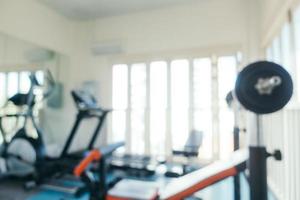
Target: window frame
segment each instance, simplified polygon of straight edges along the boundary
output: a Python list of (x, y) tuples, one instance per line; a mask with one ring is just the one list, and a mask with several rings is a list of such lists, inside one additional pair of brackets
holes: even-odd
[[(240, 55), (241, 51), (237, 50), (238, 48), (234, 48), (235, 50), (229, 50), (217, 51), (222, 53), (216, 54), (188, 54), (181, 54), (181, 56), (175, 56), (179, 54), (177, 54), (170, 56), (161, 56), (160, 59), (156, 57), (149, 56), (136, 56), (138, 57), (130, 56), (120, 57), (113, 59), (118, 61), (112, 61), (110, 65), (111, 66), (122, 64), (126, 64), (127, 66), (131, 66), (136, 63), (145, 63), (147, 68), (147, 86), (150, 87), (149, 81), (150, 71), (150, 64), (153, 62), (157, 62), (162, 61), (167, 63), (167, 90), (168, 94), (167, 97), (166, 120), (166, 130), (165, 137), (169, 139), (165, 141), (166, 154), (172, 151), (172, 143), (169, 142), (172, 141), (170, 118), (171, 119), (170, 95), (171, 93), (171, 76), (170, 78), (171, 62), (174, 60), (180, 60), (184, 59), (188, 60), (190, 68), (193, 68), (194, 64), (194, 60), (200, 58), (210, 58), (212, 65), (212, 71), (214, 71), (213, 68), (217, 68), (217, 63), (216, 58), (226, 56), (235, 56), (237, 63), (236, 69), (239, 70), (241, 67), (241, 62)], [(150, 102), (149, 97), (146, 107), (146, 115), (145, 120), (146, 130), (145, 135), (148, 139), (145, 143), (145, 154), (150, 155), (150, 134), (149, 130), (150, 122)], [(193, 105), (192, 86), (193, 82), (191, 78), (193, 75), (193, 70), (190, 69), (189, 76), (190, 76), (189, 95), (189, 109), (188, 113), (189, 131), (193, 125), (193, 119), (194, 121), (193, 113), (194, 113), (192, 105)], [(211, 159), (204, 159), (200, 158), (200, 161), (204, 161), (204, 162), (219, 158), (220, 152), (219, 143), (217, 138), (219, 133), (218, 134), (218, 130), (211, 130), (215, 133), (212, 133), (212, 141), (217, 141), (216, 144), (212, 144), (212, 155)], [(126, 129), (126, 141), (127, 145), (126, 149), (129, 154), (130, 151), (129, 147), (132, 145), (130, 144), (131, 138), (129, 125), (130, 123), (130, 111), (128, 108), (126, 111), (127, 115), (126, 122), (127, 131)], [(111, 121), (111, 127), (107, 130), (111, 131), (109, 133), (108, 141), (113, 141), (113, 137), (111, 133), (112, 127), (113, 125)], [(128, 80), (130, 80), (130, 71), (130, 67), (128, 67)], [(130, 91), (130, 83), (127, 90)], [(214, 96), (215, 92), (212, 92), (212, 96)], [(147, 97), (149, 96), (149, 92), (147, 92)], [(127, 102), (130, 103), (130, 97)], [(218, 112), (218, 108), (217, 110), (214, 112)], [(112, 86), (110, 91), (112, 91)], [(148, 91), (150, 91), (148, 87)]]

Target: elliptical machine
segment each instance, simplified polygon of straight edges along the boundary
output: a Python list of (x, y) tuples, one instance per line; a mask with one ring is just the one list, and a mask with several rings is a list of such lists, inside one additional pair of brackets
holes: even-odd
[[(19, 107), (24, 107), (25, 111), (13, 114), (4, 114), (0, 116), (0, 131), (2, 135), (3, 141), (0, 162), (0, 178), (11, 177), (15, 177), (24, 178), (29, 176), (33, 174), (36, 167), (36, 163), (45, 158), (45, 145), (43, 139), (43, 134), (41, 130), (38, 125), (36, 117), (34, 113), (35, 107), (37, 103), (36, 89), (47, 88), (43, 93), (43, 97), (42, 100), (47, 98), (51, 93), (55, 83), (53, 78), (50, 72), (46, 71), (44, 74), (44, 84), (38, 81), (37, 77), (36, 72), (32, 72), (29, 76), (30, 82), (30, 86), (29, 90), (26, 94), (18, 93), (13, 96), (9, 98), (5, 106), (10, 102)], [(10, 118), (22, 119), (24, 120), (22, 125), (9, 141), (7, 134), (3, 126), (3, 119)], [(35, 136), (30, 135), (28, 130), (27, 125), (30, 120), (36, 133)]]

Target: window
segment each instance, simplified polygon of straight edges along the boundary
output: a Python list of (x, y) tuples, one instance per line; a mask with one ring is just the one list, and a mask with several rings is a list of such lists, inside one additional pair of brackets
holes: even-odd
[(276, 63), (281, 64), (282, 59), (281, 58), (281, 47), (279, 37), (276, 37), (273, 42), (272, 44), (273, 54), (272, 60)]
[(296, 36), (294, 38), (295, 46), (295, 50), (296, 66), (297, 72), (296, 70), (297, 78), (297, 82), (294, 84), (297, 85), (298, 93), (298, 100), (300, 100), (300, 90), (299, 92), (300, 86), (300, 36), (299, 38), (300, 30), (300, 10), (298, 9), (294, 14), (294, 22), (293, 20), (294, 34), (292, 35)]
[[(26, 71), (21, 71), (19, 72), (0, 72), (0, 85), (1, 89), (0, 98), (0, 106), (3, 107), (7, 101), (7, 99), (18, 93), (26, 93), (29, 91), (30, 85), (30, 80), (29, 78), (30, 72)], [(10, 139), (17, 130), (18, 126), (15, 125), (18, 121), (14, 118), (8, 118), (4, 120), (3, 121), (3, 126), (7, 133), (7, 139), (10, 140)], [(2, 112), (9, 113), (14, 113), (19, 112), (19, 109), (14, 106), (10, 104), (5, 109), (2, 109)], [(44, 72), (42, 71), (37, 71), (36, 74), (38, 80), (40, 84), (43, 84), (44, 80)], [(3, 137), (2, 139), (0, 135), (0, 145), (3, 141)], [(37, 95), (37, 99), (41, 99), (42, 98)], [(42, 106), (40, 105), (37, 107), (39, 108)], [(22, 123), (22, 121), (19, 122)]]
[(19, 89), (20, 93), (27, 93), (29, 91), (30, 87), (30, 77), (29, 79), (30, 72), (20, 72)]
[[(294, 80), (296, 90), (299, 90), (300, 86), (300, 82), (298, 77), (300, 77), (300, 72), (299, 67), (293, 66), (295, 65), (293, 61), (296, 61), (296, 65), (298, 66), (300, 62), (299, 61), (299, 55), (300, 44), (298, 36), (300, 32), (300, 17), (296, 13), (292, 23), (288, 22), (284, 23), (279, 33), (274, 38), (266, 48), (266, 59), (277, 63), (283, 66), (291, 75)], [(298, 100), (300, 96), (298, 91)]]
[(290, 24), (286, 23), (283, 27), (280, 34), (281, 52), (282, 56), (281, 57), (281, 64), (291, 73), (292, 73), (291, 62), (292, 58), (291, 53), (291, 35)]
[(112, 116), (112, 122), (116, 125), (112, 127), (113, 137), (114, 138), (115, 138), (119, 141), (125, 141), (125, 136), (127, 131), (126, 124), (126, 118), (128, 102), (128, 69), (127, 65), (115, 65), (113, 68), (113, 106), (114, 110)]
[(19, 84), (18, 73), (16, 72), (9, 72), (7, 75), (7, 97), (11, 97), (17, 93), (19, 89)]
[(130, 113), (131, 147), (131, 152), (138, 153), (136, 154), (141, 154), (145, 153), (145, 119), (146, 97), (146, 78), (147, 80), (146, 71), (146, 65), (142, 63), (140, 64), (134, 64), (131, 66), (130, 93), (130, 106), (131, 111)]
[(224, 158), (229, 155), (233, 150), (233, 133), (234, 119), (234, 115), (232, 111), (228, 107), (226, 103), (226, 96), (234, 87), (235, 82), (236, 78), (236, 58), (233, 56), (228, 56), (226, 57), (220, 57), (218, 60), (218, 85), (219, 95), (218, 93), (219, 101), (219, 119), (220, 125), (219, 123), (220, 145), (220, 158)]
[[(221, 149), (221, 156), (225, 156), (231, 152), (233, 148), (232, 136), (233, 126), (233, 113), (226, 108), (225, 97), (229, 91), (233, 89), (236, 76), (236, 56), (219, 57), (218, 62), (213, 64), (211, 58), (179, 59), (168, 62), (162, 60), (146, 63), (124, 64), (114, 65), (112, 70), (113, 78), (113, 106), (112, 133), (114, 141), (125, 140), (127, 147), (126, 149), (128, 153), (139, 154), (170, 155), (173, 149), (181, 149), (184, 145), (191, 131), (195, 130), (203, 132), (203, 145), (199, 150), (199, 157), (202, 159), (212, 159), (214, 150), (214, 141), (217, 140), (221, 141), (217, 150)], [(218, 76), (214, 77), (213, 71), (218, 72)], [(218, 116), (215, 122), (213, 116)], [(217, 129), (213, 130), (213, 127), (220, 127)], [(216, 91), (213, 87), (218, 86)], [(217, 134), (213, 134), (214, 130)]]
[(5, 73), (0, 73), (0, 88), (1, 86), (0, 90), (3, 92), (0, 92), (0, 106), (1, 108), (4, 104), (6, 100), (6, 96), (7, 90), (6, 92), (7, 88), (6, 83), (6, 78), (7, 78)]
[(189, 120), (188, 119), (189, 115), (188, 111), (189, 105), (189, 62), (186, 60), (176, 60), (171, 63), (171, 123), (172, 143), (174, 149), (178, 149), (183, 146), (183, 141), (187, 140), (189, 129), (188, 124)]
[(194, 59), (193, 74), (193, 119), (194, 117), (193, 125), (193, 129), (203, 132), (203, 144), (199, 152), (200, 157), (206, 159), (210, 159), (212, 156), (212, 114), (211, 109), (212, 103), (211, 105), (212, 99), (212, 66), (210, 58), (204, 58), (200, 59)]
[(166, 123), (167, 115), (167, 75), (167, 63), (163, 61), (158, 61), (150, 63), (150, 122), (150, 144), (151, 154), (155, 155), (159, 155), (161, 152), (165, 152), (165, 146), (167, 122)]

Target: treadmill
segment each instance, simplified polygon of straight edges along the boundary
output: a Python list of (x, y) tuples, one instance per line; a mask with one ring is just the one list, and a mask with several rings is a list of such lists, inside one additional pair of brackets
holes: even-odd
[[(76, 107), (78, 111), (75, 122), (73, 126), (61, 153), (60, 156), (61, 159), (67, 158), (82, 159), (85, 155), (86, 152), (92, 150), (99, 135), (104, 122), (107, 116), (112, 110), (110, 109), (104, 109), (99, 106), (94, 96), (84, 91), (78, 90), (74, 90), (70, 92), (75, 103)], [(97, 125), (87, 147), (85, 149), (75, 152), (69, 153), (71, 145), (82, 121), (86, 119), (90, 119), (92, 118), (97, 119), (98, 121)]]
[[(82, 194), (85, 190), (85, 184), (83, 184), (81, 180), (73, 176), (72, 173), (74, 168), (80, 160), (86, 156), (89, 152), (95, 148), (95, 143), (100, 134), (101, 129), (107, 116), (112, 110), (110, 109), (104, 109), (99, 106), (95, 97), (88, 93), (84, 91), (78, 90), (72, 90), (71, 94), (75, 104), (78, 111), (77, 113), (75, 122), (64, 145), (63, 149), (59, 157), (54, 159), (50, 158), (50, 162), (47, 163), (47, 167), (44, 167), (44, 173), (41, 173), (42, 177), (41, 178), (47, 177), (47, 180), (42, 182), (41, 188), (54, 191), (61, 192), (74, 196), (78, 196)], [(91, 137), (86, 148), (74, 152), (70, 152), (70, 149), (82, 121), (86, 120), (88, 119), (97, 119), (97, 124)], [(115, 150), (120, 147), (124, 146), (124, 142), (113, 143)]]

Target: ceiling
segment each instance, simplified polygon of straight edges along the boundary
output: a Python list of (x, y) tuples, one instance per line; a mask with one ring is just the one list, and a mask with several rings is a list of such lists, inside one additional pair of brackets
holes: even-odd
[(44, 3), (54, 9), (58, 12), (70, 18), (85, 20), (89, 19), (93, 19), (102, 17), (106, 17), (125, 14), (129, 13), (136, 12), (143, 10), (155, 9), (157, 8), (195, 1), (196, 0), (37, 0)]

